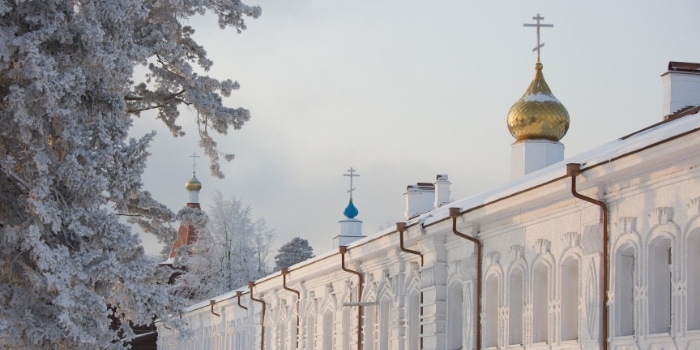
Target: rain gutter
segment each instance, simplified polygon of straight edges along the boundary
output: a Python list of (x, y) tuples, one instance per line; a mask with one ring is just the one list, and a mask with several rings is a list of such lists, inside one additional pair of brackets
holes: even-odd
[[(396, 222), (396, 228), (400, 235), (400, 249), (407, 253), (416, 255), (420, 256), (420, 265), (422, 269), (424, 262), (424, 257), (420, 252), (406, 248), (404, 245), (404, 233), (406, 230), (406, 222)], [(419, 331), (420, 343), (420, 349), (423, 349), (423, 326), (422, 322), (423, 316), (423, 305), (424, 299), (423, 292), (421, 289), (420, 294), (419, 321), (420, 325)]]
[(601, 277), (603, 281), (601, 285), (601, 299), (603, 316), (601, 333), (602, 346), (602, 350), (608, 350), (608, 318), (609, 316), (607, 304), (607, 292), (609, 288), (608, 273), (609, 264), (608, 235), (608, 210), (607, 206), (604, 202), (579, 194), (576, 189), (576, 177), (581, 174), (581, 165), (577, 163), (570, 163), (566, 165), (567, 175), (571, 177), (571, 192), (573, 196), (584, 201), (591, 203), (600, 207), (602, 212), (602, 245), (603, 253), (601, 265)]
[(480, 318), (482, 306), (482, 244), (479, 239), (466, 235), (457, 231), (456, 227), (457, 225), (457, 218), (461, 216), (460, 209), (453, 207), (449, 209), (450, 216), (453, 220), (453, 224), (452, 229), (454, 234), (460, 237), (468, 240), (475, 244), (477, 249), (477, 257), (476, 276), (477, 284), (476, 288), (477, 308), (476, 313), (477, 317), (476, 344), (476, 350), (482, 350), (482, 318)]
[(282, 268), (281, 273), (283, 277), (283, 288), (286, 290), (293, 292), (297, 295), (296, 306), (296, 348), (298, 348), (299, 344), (298, 345), (299, 339), (299, 329), (300, 323), (299, 310), (300, 296), (300, 292), (291, 288), (287, 287), (286, 282), (286, 277), (289, 272), (287, 268)]
[[(357, 302), (360, 303), (363, 289), (363, 278), (362, 274), (356, 271), (349, 269), (345, 267), (345, 254), (347, 251), (347, 246), (339, 246), (339, 252), (341, 255), (341, 266), (344, 271), (354, 274), (358, 276), (358, 293)], [(357, 350), (362, 350), (362, 316), (363, 306), (358, 305), (357, 325)]]

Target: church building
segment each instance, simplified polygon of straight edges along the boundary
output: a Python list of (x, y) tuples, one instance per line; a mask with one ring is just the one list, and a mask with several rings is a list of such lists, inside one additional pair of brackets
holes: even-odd
[(533, 81), (507, 115), (507, 127), (513, 137), (510, 182), (486, 192), (455, 200), (450, 199), (450, 181), (459, 181), (459, 176), (436, 175), (435, 181), (407, 186), (405, 220), (390, 228), (364, 236), (358, 211), (351, 199), (333, 243), (338, 248), (253, 282), (248, 286), (189, 307), (182, 317), (195, 335), (187, 339), (158, 323), (158, 349), (319, 350), (587, 349), (700, 349), (700, 112), (700, 64), (671, 62), (662, 77), (665, 94), (662, 117), (657, 123), (567, 159), (561, 141), (569, 129), (570, 114), (548, 87), (538, 58)]

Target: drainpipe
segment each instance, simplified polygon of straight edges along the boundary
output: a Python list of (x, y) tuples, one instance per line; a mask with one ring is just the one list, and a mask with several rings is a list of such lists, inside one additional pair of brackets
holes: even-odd
[[(396, 222), (396, 228), (400, 235), (400, 249), (405, 252), (410, 254), (419, 255), (421, 259), (420, 265), (422, 269), (424, 262), (424, 258), (422, 254), (418, 251), (412, 250), (405, 248), (404, 243), (404, 233), (406, 230), (406, 222)], [(423, 349), (423, 326), (422, 322), (423, 314), (423, 292), (421, 289), (420, 294), (420, 306), (419, 310), (420, 316), (420, 327), (419, 331), (420, 343), (420, 349)]]
[(220, 317), (220, 314), (215, 313), (213, 308), (216, 303), (216, 301), (214, 300), (210, 300), (211, 313), (216, 316)]
[(298, 348), (299, 336), (299, 327), (300, 321), (299, 314), (300, 292), (296, 290), (287, 287), (286, 282), (286, 276), (289, 272), (287, 268), (282, 268), (281, 273), (283, 277), (283, 288), (286, 290), (296, 293), (297, 297), (296, 304), (296, 315), (297, 313), (296, 320), (296, 348)]
[(248, 309), (241, 304), (241, 299), (240, 299), (243, 293), (240, 291), (236, 291), (236, 295), (238, 300), (238, 306), (246, 310), (247, 311)]
[(608, 350), (608, 319), (609, 319), (607, 303), (607, 297), (606, 293), (609, 289), (608, 272), (608, 238), (608, 210), (607, 206), (604, 202), (579, 194), (576, 189), (576, 177), (581, 174), (581, 165), (577, 163), (569, 163), (567, 166), (567, 175), (571, 177), (571, 192), (573, 196), (584, 201), (591, 203), (600, 207), (602, 212), (602, 236), (603, 255), (601, 263), (601, 278), (603, 279), (601, 296), (603, 313), (602, 328), (602, 350)]
[(456, 223), (457, 219), (460, 215), (460, 208), (453, 207), (448, 209), (453, 221), (453, 233), (458, 236), (472, 242), (476, 245), (477, 249), (477, 313), (476, 311), (477, 319), (477, 326), (476, 349), (481, 350), (482, 348), (482, 322), (481, 318), (482, 302), (482, 245), (480, 240), (476, 238), (458, 232), (456, 228)]
[[(363, 288), (363, 277), (361, 273), (345, 268), (345, 254), (347, 251), (347, 246), (339, 246), (339, 251), (341, 255), (341, 264), (343, 270), (350, 273), (354, 274), (358, 276), (358, 296), (357, 300), (360, 304)], [(357, 318), (358, 322), (357, 335), (357, 350), (362, 350), (362, 310), (362, 306), (358, 305), (358, 314)]]
[(264, 301), (265, 300), (254, 298), (253, 293), (253, 287), (255, 286), (255, 282), (251, 281), (250, 280), (248, 284), (250, 291), (250, 296), (251, 300), (262, 303), (261, 325), (261, 345), (260, 350), (264, 350), (264, 344), (265, 328), (264, 324), (266, 305)]

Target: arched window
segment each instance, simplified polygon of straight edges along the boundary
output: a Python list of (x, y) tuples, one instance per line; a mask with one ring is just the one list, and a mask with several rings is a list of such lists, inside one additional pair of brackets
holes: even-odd
[(653, 241), (650, 246), (649, 257), (649, 314), (654, 316), (649, 318), (650, 322), (650, 333), (665, 333), (670, 331), (671, 321), (671, 279), (672, 253), (671, 246), (672, 242), (670, 238), (660, 238)]
[(390, 298), (384, 296), (380, 304), (380, 325), (379, 329), (380, 333), (380, 350), (389, 350), (389, 346), (390, 324), (389, 320), (390, 316)]
[(420, 299), (419, 292), (414, 290), (410, 293), (409, 297), (408, 308), (408, 321), (407, 319), (408, 327), (408, 350), (418, 350), (420, 347)]
[(363, 307), (364, 317), (364, 325), (363, 323), (364, 332), (362, 340), (364, 350), (374, 350), (375, 338), (375, 323), (376, 307), (369, 306), (371, 307)]
[(533, 282), (533, 342), (535, 343), (548, 342), (548, 331), (549, 287), (549, 271), (548, 266), (544, 263), (539, 263), (534, 267)]
[(615, 253), (615, 320), (616, 336), (626, 336), (634, 334), (634, 287), (636, 283), (634, 275), (636, 262), (634, 247), (630, 246), (625, 246), (619, 248)]
[(484, 287), (484, 292), (482, 297), (484, 300), (484, 330), (484, 337), (483, 342), (485, 347), (494, 347), (498, 346), (498, 293), (499, 285), (498, 276), (494, 275), (490, 275), (486, 280)]
[(296, 316), (294, 315), (293, 315), (288, 322), (288, 337), (289, 341), (286, 349), (290, 349), (297, 350), (298, 339), (297, 328)]
[(285, 323), (287, 321), (283, 320), (279, 322), (278, 332), (279, 342), (279, 349), (282, 350), (287, 350), (287, 331)]
[(688, 282), (688, 330), (700, 330), (700, 229), (696, 229), (690, 234), (690, 238), (688, 244), (688, 258), (687, 262)]
[(350, 350), (351, 322), (350, 311), (350, 307), (344, 307), (342, 312), (343, 342), (343, 350)]
[(578, 339), (578, 328), (579, 314), (578, 310), (579, 290), (579, 260), (574, 257), (569, 257), (562, 262), (561, 297), (561, 339), (564, 341)]
[(513, 269), (510, 274), (509, 281), (509, 345), (518, 345), (523, 344), (522, 330), (523, 326), (522, 322), (523, 318), (523, 309), (524, 299), (523, 301), (524, 285), (523, 270), (519, 267)]
[(464, 307), (463, 302), (463, 288), (461, 283), (452, 283), (448, 289), (447, 318), (448, 316), (447, 329), (447, 333), (448, 349), (453, 350), (462, 348), (463, 330), (463, 311)]
[(328, 310), (324, 313), (323, 320), (323, 350), (333, 350), (333, 316), (332, 311)]
[(267, 324), (265, 328), (264, 341), (264, 348), (269, 350), (274, 348), (273, 343), (273, 336), (274, 330), (271, 324)]
[(315, 316), (311, 315), (307, 317), (306, 327), (306, 331), (307, 337), (306, 342), (307, 350), (311, 350), (315, 348)]

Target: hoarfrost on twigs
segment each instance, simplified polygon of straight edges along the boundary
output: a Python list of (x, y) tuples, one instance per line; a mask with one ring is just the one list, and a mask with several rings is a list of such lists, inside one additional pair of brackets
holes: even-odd
[[(218, 190), (213, 197), (213, 204), (208, 211), (208, 215), (197, 209), (186, 208), (180, 213), (190, 213), (189, 219), (198, 233), (197, 242), (186, 248), (191, 254), (184, 255), (182, 263), (186, 268), (186, 272), (179, 276), (178, 283), (182, 287), (179, 292), (182, 296), (199, 301), (209, 299), (215, 296), (226, 293), (246, 285), (248, 281), (254, 281), (268, 274), (267, 262), (270, 246), (276, 236), (273, 230), (267, 229), (265, 219), (253, 220), (251, 207), (235, 197), (226, 200)], [(202, 215), (208, 218), (203, 220)], [(196, 217), (195, 212), (200, 212)]]
[[(157, 266), (145, 256), (139, 239), (120, 218), (120, 214), (166, 243), (174, 241), (176, 215), (145, 192), (141, 181), (153, 132), (135, 140), (127, 138), (133, 117), (152, 109), (174, 135), (181, 135), (179, 107), (186, 106), (197, 113), (202, 147), (210, 158), (212, 174), (223, 177), (218, 164), (218, 151), (210, 132), (225, 134), (230, 128), (239, 129), (250, 117), (249, 110), (223, 106), (222, 99), (240, 86), (232, 80), (219, 80), (194, 72), (197, 66), (206, 71), (212, 66), (205, 50), (192, 39), (193, 29), (182, 24), (189, 17), (211, 11), (217, 16), (220, 28), (245, 29), (244, 17), (257, 18), (261, 13), (260, 7), (246, 5), (237, 0), (206, 1), (140, 0), (38, 0), (16, 1), (0, 0), (0, 201), (0, 348), (86, 349), (121, 348), (135, 335), (130, 325), (150, 324), (155, 317), (186, 336), (183, 320), (176, 317), (186, 302), (173, 292), (179, 287), (166, 284), (172, 272)], [(134, 66), (147, 65), (146, 83), (134, 84)], [(111, 317), (120, 321), (114, 330)]]

